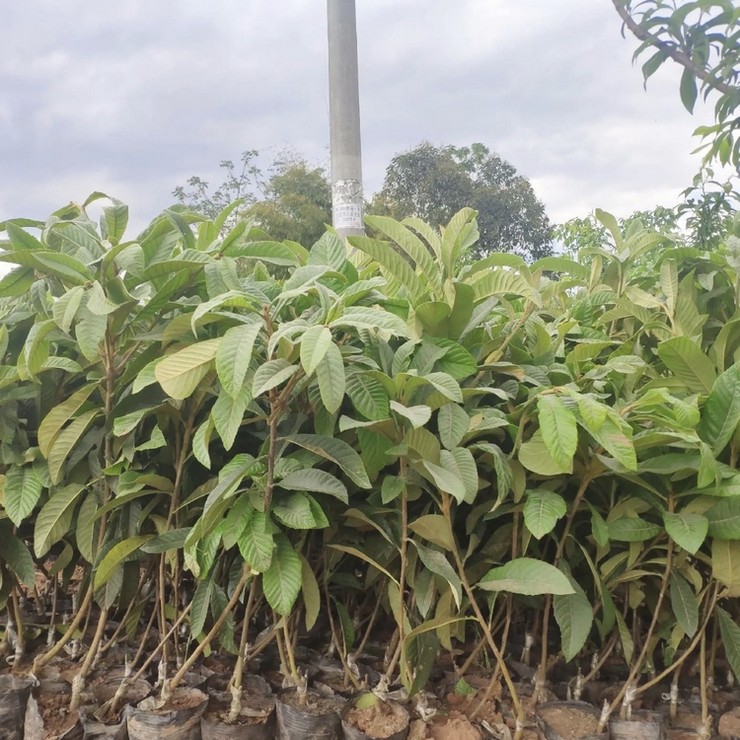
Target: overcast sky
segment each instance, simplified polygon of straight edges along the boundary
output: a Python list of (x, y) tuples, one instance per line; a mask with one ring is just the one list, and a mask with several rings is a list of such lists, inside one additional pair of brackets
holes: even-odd
[[(328, 117), (325, 0), (123, 0), (96, 4), (79, 0), (28, 0), (3, 5), (0, 74), (0, 220), (18, 216), (42, 218), (71, 200), (80, 201), (97, 189), (129, 202), (133, 227), (141, 227), (172, 202), (171, 191), (193, 174), (219, 183), (219, 161), (237, 158), (244, 149), (259, 149), (268, 161), (279, 149), (290, 146), (319, 165), (328, 163)], [(693, 128), (712, 119), (708, 107), (691, 117), (679, 103), (677, 69), (661, 69), (643, 90), (640, 68), (630, 62), (637, 41), (620, 36), (620, 21), (610, 0), (357, 0), (363, 154), (366, 195), (379, 188), (390, 157), (421, 142), (462, 145), (481, 141), (528, 177), (555, 223), (600, 207), (624, 216), (639, 208), (673, 205), (698, 168)]]

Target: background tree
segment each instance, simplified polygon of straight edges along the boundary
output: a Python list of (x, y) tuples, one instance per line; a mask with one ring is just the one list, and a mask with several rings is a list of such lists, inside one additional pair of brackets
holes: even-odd
[(533, 260), (551, 254), (551, 227), (543, 205), (537, 198), (528, 180), (517, 173), (514, 167), (479, 142), (469, 147), (435, 146), (425, 141), (413, 149), (395, 156), (388, 167), (382, 188), (374, 197), (369, 210), (374, 214), (391, 216), (398, 219), (414, 216), (433, 224), (445, 224), (461, 208), (469, 206), (479, 211), (478, 222), (481, 237), (472, 254), (476, 258), (494, 251), (509, 251)]
[(331, 223), (331, 190), (324, 168), (313, 167), (301, 156), (291, 151), (283, 151), (274, 160), (266, 175), (257, 163), (259, 151), (247, 150), (241, 156), (238, 165), (228, 159), (219, 164), (226, 174), (224, 182), (214, 189), (202, 178), (194, 176), (189, 179), (186, 186), (178, 186), (173, 191), (173, 195), (179, 203), (212, 219), (231, 202), (242, 198), (243, 204), (228, 217), (225, 227), (232, 228), (239, 219), (250, 216), (274, 239), (281, 240), (289, 239), (310, 246), (324, 233), (326, 224)]
[(320, 167), (312, 167), (301, 157), (291, 154), (276, 160), (264, 190), (264, 197), (246, 209), (246, 214), (254, 217), (259, 225), (266, 230), (273, 239), (296, 241), (310, 248), (326, 230), (326, 226), (331, 223), (331, 209), (332, 205), (331, 188), (324, 169)]

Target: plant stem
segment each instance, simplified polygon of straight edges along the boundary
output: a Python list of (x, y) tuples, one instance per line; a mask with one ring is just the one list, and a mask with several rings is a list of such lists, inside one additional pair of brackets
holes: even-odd
[[(673, 550), (672, 541), (668, 540), (666, 563), (656, 604), (647, 633), (643, 636), (643, 645), (638, 658), (634, 661), (627, 679), (623, 684), (616, 696), (609, 706), (606, 715), (607, 719), (620, 703), (638, 675), (648, 651), (650, 642), (658, 620), (665, 595), (667, 591), (668, 581), (671, 569)], [(600, 723), (598, 732), (602, 732), (603, 728)], [(637, 691), (633, 686), (633, 690), (637, 695)]]
[(245, 654), (247, 647), (248, 634), (252, 608), (258, 579), (254, 578), (251, 584), (246, 604), (239, 645), (239, 650), (236, 663), (230, 683), (232, 698), (230, 709), (227, 720), (228, 723), (235, 723), (241, 711), (242, 705), (241, 699), (243, 680), (243, 673), (245, 661)]
[(226, 620), (237, 604), (243, 590), (251, 575), (251, 569), (245, 563), (242, 575), (229, 601), (209, 632), (174, 676), (168, 684), (163, 687), (162, 698), (166, 702), (180, 683), (187, 672), (197, 660), (203, 652), (218, 634)]
[[(524, 710), (512, 678), (501, 653), (496, 644), (487, 621), (482, 612), (475, 595), (469, 583), (459, 551), (456, 544), (452, 551), (458, 573), (463, 587), (490, 648), (500, 669), (507, 687), (511, 695), (512, 702), (516, 716), (516, 727), (514, 740), (520, 740), (523, 731), (524, 715)], [(443, 494), (442, 507), (443, 514), (452, 532), (451, 507), (451, 500), (447, 494)]]

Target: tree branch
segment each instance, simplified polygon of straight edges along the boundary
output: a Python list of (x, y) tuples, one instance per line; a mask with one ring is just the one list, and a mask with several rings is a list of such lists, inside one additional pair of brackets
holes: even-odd
[(656, 48), (665, 52), (669, 57), (682, 66), (710, 87), (725, 94), (733, 94), (738, 88), (722, 80), (719, 80), (707, 71), (696, 64), (689, 55), (680, 49), (666, 42), (642, 28), (630, 15), (624, 0), (611, 0), (614, 6), (624, 23), (639, 40), (648, 42)]

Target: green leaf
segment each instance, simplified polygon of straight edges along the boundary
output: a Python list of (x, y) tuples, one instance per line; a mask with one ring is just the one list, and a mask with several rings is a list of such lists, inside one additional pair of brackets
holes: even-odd
[(712, 576), (727, 589), (721, 594), (732, 598), (740, 596), (740, 541), (722, 540), (717, 539), (712, 542)]
[(561, 634), (561, 650), (567, 663), (579, 654), (587, 639), (593, 623), (593, 610), (590, 602), (584, 591), (569, 573), (565, 573), (573, 590), (573, 594), (556, 594), (553, 598), (553, 612)]
[(673, 541), (692, 555), (696, 553), (702, 545), (708, 533), (709, 521), (706, 517), (700, 514), (663, 512), (663, 520), (666, 531)]
[(650, 522), (637, 517), (624, 517), (608, 522), (609, 537), (612, 541), (635, 542), (641, 542), (646, 541), (658, 535), (662, 531), (660, 527)]
[(441, 442), (448, 450), (458, 446), (469, 429), (470, 421), (470, 417), (463, 407), (453, 403), (449, 403), (441, 407), (438, 412), (437, 419), (438, 431)]
[(139, 535), (124, 540), (114, 545), (103, 558), (97, 566), (94, 573), (94, 585), (95, 589), (101, 588), (108, 580), (118, 566), (124, 562), (146, 542), (153, 539), (153, 535)]
[(383, 384), (378, 380), (366, 374), (354, 373), (347, 376), (346, 381), (346, 392), (357, 411), (369, 420), (379, 420), (389, 418), (389, 399)]
[(14, 535), (10, 534), (9, 532), (3, 531), (0, 537), (0, 557), (10, 568), (15, 574), (19, 581), (24, 584), (30, 589), (34, 589), (35, 583), (36, 569), (30, 553), (24, 542)]
[(280, 503), (276, 504), (272, 507), (272, 513), (278, 520), (288, 527), (293, 529), (306, 530), (316, 528), (316, 522), (311, 509), (308, 496), (304, 494), (296, 492)]
[(210, 439), (215, 426), (212, 418), (209, 416), (207, 420), (200, 425), (193, 436), (192, 447), (194, 457), (207, 469), (211, 469), (211, 462), (209, 450)]
[(680, 94), (681, 100), (685, 108), (692, 114), (698, 95), (698, 88), (696, 79), (692, 71), (688, 68), (684, 68), (680, 83)]
[(34, 531), (34, 552), (37, 557), (42, 557), (47, 553), (51, 546), (57, 543), (66, 533), (72, 521), (74, 506), (84, 487), (73, 484), (53, 492), (48, 500), (41, 509), (36, 519)]
[(301, 363), (307, 376), (310, 376), (316, 369), (333, 343), (333, 338), (330, 329), (325, 326), (312, 326), (307, 329), (301, 338), (300, 349), (300, 357)]
[(302, 567), (301, 560), (288, 539), (279, 535), (276, 539), (276, 549), (269, 569), (264, 572), (262, 581), (264, 594), (269, 605), (279, 614), (286, 616), (290, 613), (301, 589), (302, 583)]
[(417, 405), (409, 407), (392, 400), (389, 405), (392, 411), (406, 419), (414, 429), (422, 427), (430, 420), (432, 411), (430, 407), (425, 405)]
[(705, 393), (710, 393), (716, 380), (716, 375), (713, 364), (694, 341), (684, 336), (670, 338), (660, 343), (658, 347), (658, 355), (667, 368), (692, 392)]
[(299, 434), (286, 437), (287, 441), (310, 451), (338, 465), (349, 478), (359, 487), (369, 489), (371, 485), (364, 467), (362, 460), (355, 450), (342, 440), (319, 435), (305, 434)]
[(435, 514), (427, 514), (419, 517), (409, 523), (409, 529), (419, 536), (449, 551), (453, 551), (455, 546), (451, 528), (444, 516)]
[(473, 503), (477, 497), (479, 485), (479, 479), (477, 466), (474, 457), (469, 449), (462, 447), (456, 447), (449, 451), (445, 450), (440, 450), (440, 461), (444, 468), (448, 466), (455, 471), (459, 478), (463, 481), (465, 489), (465, 495), (464, 499), (466, 503)]
[(237, 541), (243, 558), (255, 572), (263, 572), (269, 568), (273, 558), (274, 542), (274, 536), (268, 520), (265, 514), (261, 512), (253, 512)]
[(233, 327), (226, 331), (216, 351), (215, 360), (216, 371), (219, 381), (224, 389), (232, 398), (236, 398), (242, 387), (252, 359), (254, 345), (262, 327), (258, 322), (246, 325)]
[(275, 359), (267, 362), (258, 367), (254, 375), (252, 394), (254, 398), (278, 386), (290, 378), (299, 369), (299, 365), (290, 365), (286, 359)]
[(536, 305), (541, 305), (541, 298), (537, 290), (532, 287), (523, 276), (512, 270), (500, 267), (478, 273), (473, 278), (474, 299), (476, 303), (493, 296), (516, 296), (526, 298)]
[(299, 264), (296, 254), (287, 246), (279, 242), (265, 241), (254, 242), (238, 243), (229, 245), (224, 251), (227, 256), (236, 257), (248, 257), (272, 264), (283, 266), (295, 266)]
[(41, 495), (43, 487), (43, 481), (39, 471), (33, 466), (11, 466), (8, 470), (5, 477), (4, 496), (3, 506), (10, 520), (15, 526), (19, 526), (33, 511)]
[(348, 243), (366, 254), (383, 268), (385, 276), (401, 283), (406, 289), (412, 298), (422, 295), (425, 289), (424, 281), (417, 275), (407, 259), (397, 252), (388, 242), (361, 236), (348, 238)]
[(242, 386), (241, 391), (234, 397), (221, 392), (211, 410), (211, 417), (215, 427), (224, 445), (224, 449), (228, 451), (232, 448), (247, 408), (252, 399), (249, 386)]
[(33, 284), (35, 280), (35, 273), (33, 268), (20, 266), (10, 271), (0, 279), (0, 298), (18, 297), (26, 294)]
[(190, 532), (190, 528), (181, 528), (163, 532), (152, 539), (141, 545), (141, 550), (146, 553), (151, 554), (159, 554), (173, 550), (182, 549)]
[(397, 316), (381, 308), (353, 307), (348, 307), (340, 317), (331, 322), (330, 328), (339, 328), (352, 327), (357, 329), (382, 330), (401, 337), (409, 337), (409, 330), (405, 322)]
[(107, 329), (107, 317), (94, 314), (85, 307), (81, 305), (77, 314), (78, 322), (75, 328), (75, 335), (80, 350), (85, 358), (90, 362), (98, 362), (100, 358), (100, 346), (104, 339)]
[(51, 481), (54, 485), (61, 480), (64, 463), (90, 424), (101, 412), (97, 409), (93, 409), (72, 420), (71, 424), (61, 431), (56, 437), (48, 456), (48, 464)]
[(720, 607), (716, 607), (717, 617), (720, 629), (720, 633), (727, 660), (737, 680), (740, 681), (740, 628), (730, 614)]
[(412, 542), (416, 548), (422, 563), (428, 570), (446, 580), (449, 585), (458, 608), (459, 610), (462, 599), (462, 584), (459, 577), (443, 553), (437, 550), (412, 540)]
[(455, 403), (463, 403), (462, 391), (458, 382), (449, 374), (442, 372), (433, 372), (423, 376), (424, 380), (431, 384), (438, 392), (446, 398)]
[(329, 544), (328, 547), (353, 556), (371, 565), (381, 572), (393, 583), (398, 587), (398, 580), (384, 567), (371, 557), (359, 549), (349, 546)]
[(572, 457), (566, 464), (556, 461), (552, 456), (549, 449), (545, 443), (540, 429), (538, 429), (528, 441), (523, 443), (519, 449), (519, 461), (527, 470), (543, 476), (552, 476), (564, 473), (572, 473), (573, 467)]
[(685, 578), (676, 571), (671, 571), (670, 576), (670, 595), (672, 608), (678, 622), (688, 637), (693, 637), (698, 628), (699, 614), (699, 609), (697, 597), (692, 587)]
[(551, 564), (528, 557), (521, 557), (510, 561), (504, 565), (490, 569), (477, 584), (478, 587), (490, 591), (501, 591), (526, 595), (557, 594), (573, 594), (575, 591), (564, 574)]
[(38, 442), (40, 451), (47, 459), (57, 435), (62, 428), (82, 406), (98, 385), (93, 383), (82, 387), (67, 399), (52, 408), (38, 427)]
[(292, 472), (277, 482), (278, 486), (286, 490), (307, 491), (326, 494), (333, 496), (346, 504), (348, 503), (348, 495), (346, 487), (339, 479), (325, 471), (313, 469), (305, 469)]
[(627, 626), (623, 617), (618, 611), (615, 611), (614, 617), (615, 616), (618, 632), (622, 647), (624, 658), (628, 665), (631, 663), (634, 652), (634, 642), (630, 630)]
[(701, 411), (701, 421), (697, 430), (701, 438), (710, 445), (714, 454), (718, 455), (723, 450), (734, 434), (740, 420), (740, 362), (729, 368), (717, 378)]
[(572, 460), (577, 447), (578, 435), (576, 419), (572, 411), (566, 407), (561, 398), (550, 394), (539, 395), (537, 406), (539, 422), (542, 437), (553, 460), (563, 468), (572, 467)]
[(77, 548), (84, 559), (91, 564), (95, 561), (95, 546), (96, 520), (95, 516), (99, 506), (97, 497), (94, 492), (89, 492), (81, 504), (76, 519), (76, 526), (75, 537)]
[(190, 626), (191, 634), (196, 637), (203, 632), (209, 609), (214, 594), (215, 584), (212, 576), (199, 582), (193, 596), (190, 617)]
[(724, 498), (704, 513), (709, 523), (709, 535), (716, 539), (729, 540), (740, 540), (740, 497)]
[(166, 393), (174, 399), (182, 400), (190, 396), (208, 372), (222, 340), (218, 338), (204, 341), (186, 347), (167, 356), (158, 363), (154, 370), (154, 375)]
[(342, 356), (338, 347), (332, 343), (328, 347), (324, 355), (316, 367), (316, 371), (321, 398), (325, 408), (331, 414), (337, 412), (341, 406), (345, 392), (345, 371)]
[(305, 611), (305, 626), (307, 631), (310, 631), (315, 625), (319, 615), (321, 607), (321, 596), (318, 582), (308, 562), (302, 554), (299, 554), (301, 561), (301, 587), (303, 594), (303, 604)]
[(544, 490), (528, 490), (523, 508), (524, 521), (527, 528), (537, 540), (553, 530), (557, 521), (565, 515), (567, 510), (565, 501), (559, 494)]
[(459, 503), (465, 501), (467, 492), (465, 485), (458, 472), (436, 464), (426, 460), (422, 460), (421, 465), (439, 490), (450, 495)]
[(99, 316), (106, 316), (121, 307), (109, 299), (106, 295), (100, 283), (96, 280), (87, 292), (87, 308), (93, 314)]

